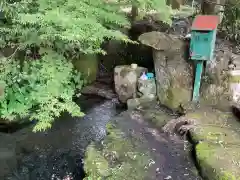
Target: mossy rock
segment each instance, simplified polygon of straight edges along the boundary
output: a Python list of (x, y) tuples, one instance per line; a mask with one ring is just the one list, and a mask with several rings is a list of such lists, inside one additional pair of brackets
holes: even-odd
[(229, 81), (231, 83), (240, 83), (240, 76), (230, 76)]
[(192, 139), (196, 142), (203, 141), (209, 141), (212, 143), (231, 144), (239, 144), (240, 142), (240, 124), (236, 118), (230, 113), (223, 112), (216, 110), (199, 109), (197, 111), (190, 113), (186, 115), (186, 119), (190, 119), (194, 121), (195, 125), (195, 127), (190, 130), (190, 134)]
[(144, 119), (146, 119), (153, 123), (155, 125), (159, 128), (161, 128), (165, 126), (170, 120), (172, 120), (173, 117), (166, 113), (167, 112), (158, 111), (154, 109), (155, 110), (150, 111), (152, 110), (147, 110), (147, 111), (143, 113)]
[(100, 151), (96, 149), (96, 147), (92, 144), (87, 148), (86, 153), (86, 157), (84, 161), (84, 167), (85, 171), (87, 174), (91, 174), (91, 178), (96, 179), (97, 179), (100, 177), (107, 177), (105, 176), (109, 175), (109, 166), (108, 162), (102, 155)]
[(240, 123), (236, 117), (230, 112), (225, 112), (214, 109), (209, 108), (211, 107), (205, 107), (207, 108), (202, 108), (198, 109), (194, 112), (189, 113), (186, 115), (186, 119), (192, 119), (194, 120), (196, 124), (210, 125), (210, 126), (213, 125), (223, 127), (232, 128), (238, 130), (239, 130), (240, 126)]
[(238, 132), (235, 130), (230, 128), (217, 126), (211, 125), (199, 125), (199, 126), (194, 128), (190, 130), (191, 137), (193, 141), (197, 142), (201, 141), (205, 141), (217, 144), (225, 145), (232, 144), (240, 144), (240, 132)]
[(108, 134), (99, 147), (100, 151), (96, 149), (96, 145), (95, 147), (91, 145), (87, 150), (86, 155), (84, 162), (85, 166), (84, 167), (85, 171), (87, 174), (86, 180), (91, 179), (98, 180), (102, 179), (109, 180), (121, 180), (125, 179), (138, 180), (145, 180), (148, 173), (146, 167), (149, 159), (148, 155), (142, 153), (138, 151), (135, 143), (126, 137), (124, 135), (119, 129), (116, 129), (114, 125), (109, 123), (107, 126), (107, 130)]
[(178, 109), (181, 104), (185, 104), (189, 102), (191, 99), (190, 94), (191, 96), (191, 92), (188, 90), (183, 88), (169, 87), (169, 89), (167, 91), (167, 97), (163, 103), (165, 105), (169, 108), (174, 110)]
[(223, 147), (218, 145), (211, 144), (205, 143), (201, 143), (197, 145), (196, 150), (197, 161), (199, 165), (201, 168), (201, 173), (204, 178), (208, 180), (236, 180), (240, 179), (240, 147), (238, 146)]
[(240, 124), (236, 118), (231, 113), (221, 112), (221, 111), (208, 108), (203, 108), (191, 113), (186, 115), (186, 119), (191, 119), (194, 123), (194, 128), (190, 129), (190, 133), (191, 139), (196, 143), (200, 143), (196, 145), (196, 155), (197, 161), (200, 167), (203, 177), (208, 180), (237, 180), (240, 176), (240, 145)]
[(96, 80), (98, 71), (98, 59), (97, 55), (83, 55), (78, 59), (73, 60), (73, 64), (76, 69), (80, 72), (81, 72), (84, 79), (88, 84), (94, 82)]

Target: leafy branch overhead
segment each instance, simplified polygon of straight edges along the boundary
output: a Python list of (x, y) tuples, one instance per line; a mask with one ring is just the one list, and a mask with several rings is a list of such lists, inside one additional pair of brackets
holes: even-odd
[(170, 15), (171, 10), (170, 6), (167, 6), (166, 4), (166, 0), (118, 0), (118, 2), (125, 6), (132, 6), (132, 15), (135, 15), (133, 14), (138, 12), (133, 12), (133, 10), (134, 8), (141, 13), (141, 16), (143, 16), (147, 14), (148, 13), (157, 13), (159, 17), (156, 17), (160, 20), (167, 23), (171, 23)]
[[(81, 1), (75, 0), (58, 0), (54, 1), (42, 0), (24, 0), (16, 3), (12, 4), (11, 3), (12, 11), (8, 13), (11, 18), (12, 22), (11, 26), (7, 27), (1, 28), (1, 33), (6, 33), (11, 39), (14, 37), (18, 39), (18, 43), (22, 45), (24, 49), (26, 45), (35, 44), (47, 47), (52, 47), (54, 46), (58, 48), (58, 52), (63, 53), (62, 49), (70, 50), (76, 47), (82, 52), (87, 53), (101, 53), (103, 52), (99, 45), (106, 39), (116, 39), (125, 41), (129, 41), (126, 36), (116, 29), (110, 29), (107, 27), (112, 27), (117, 28), (130, 25), (124, 14), (120, 12), (119, 6), (115, 4), (105, 3), (104, 1), (82, 0)], [(6, 38), (2, 37), (2, 42), (6, 42)]]

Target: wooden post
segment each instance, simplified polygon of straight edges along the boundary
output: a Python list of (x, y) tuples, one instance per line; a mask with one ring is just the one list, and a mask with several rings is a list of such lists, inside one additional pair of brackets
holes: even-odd
[(197, 61), (196, 64), (196, 68), (195, 79), (194, 84), (193, 97), (193, 101), (195, 102), (199, 101), (200, 91), (201, 79), (203, 68), (203, 61)]

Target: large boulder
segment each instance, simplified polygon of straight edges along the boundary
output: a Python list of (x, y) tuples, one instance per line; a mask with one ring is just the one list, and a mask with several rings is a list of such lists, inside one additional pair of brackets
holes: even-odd
[(147, 70), (147, 69), (142, 67), (138, 67), (135, 69), (131, 68), (131, 66), (124, 65), (122, 66), (116, 66), (114, 70), (114, 74), (115, 90), (117, 94), (119, 99), (122, 103), (126, 103), (128, 99), (135, 98), (136, 98), (137, 94), (137, 82), (142, 72), (146, 72)]
[(188, 114), (184, 117), (181, 117), (170, 122), (164, 127), (164, 130), (170, 132), (176, 131), (180, 132), (181, 130), (188, 131), (189, 136), (195, 147), (196, 156), (196, 160), (200, 168), (200, 172), (204, 179), (214, 180), (231, 179), (238, 179), (240, 176), (240, 153), (239, 149), (240, 139), (240, 124), (235, 116), (230, 112), (225, 112), (214, 109), (208, 108), (201, 108), (196, 111)]
[(240, 164), (239, 166), (240, 156), (239, 146), (240, 140), (240, 124), (236, 118), (230, 113), (214, 110), (208, 110), (204, 109), (187, 115), (187, 119), (188, 118), (194, 119), (197, 125), (190, 130), (190, 135), (194, 142), (198, 143), (196, 147), (196, 155), (197, 161), (201, 168), (201, 172), (203, 176), (208, 179), (214, 180), (227, 179), (236, 179), (240, 177)]
[(181, 104), (186, 104), (191, 101), (193, 82), (193, 69), (191, 64), (185, 60), (186, 50), (186, 43), (176, 36), (164, 33), (158, 32), (153, 31), (148, 33), (143, 34), (139, 37), (140, 43), (144, 44), (153, 48), (153, 56), (156, 76), (157, 90), (157, 95), (161, 103), (172, 109), (178, 109)]
[(240, 56), (236, 54), (232, 53), (232, 52), (229, 46), (225, 43), (220, 43), (217, 41), (216, 43), (215, 56), (213, 60), (208, 62), (206, 65), (206, 69), (205, 73), (202, 78), (201, 95), (202, 99), (202, 103), (218, 107), (219, 108), (223, 109), (227, 108), (232, 101), (233, 99), (232, 84), (236, 85), (238, 81), (234, 81), (236, 80), (236, 76), (234, 77), (233, 78), (231, 74), (232, 68), (236, 68), (233, 70), (239, 69), (239, 67), (238, 63), (240, 59)]

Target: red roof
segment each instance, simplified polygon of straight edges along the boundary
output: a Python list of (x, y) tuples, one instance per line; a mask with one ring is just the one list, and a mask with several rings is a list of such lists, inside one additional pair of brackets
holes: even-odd
[(192, 26), (192, 30), (215, 30), (217, 27), (219, 23), (219, 17), (215, 15), (200, 15), (196, 16), (193, 22)]

